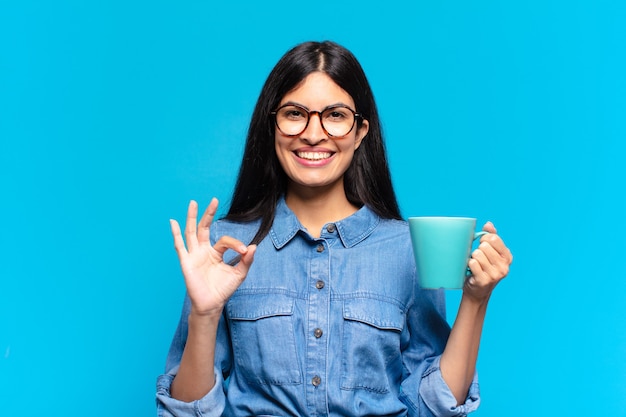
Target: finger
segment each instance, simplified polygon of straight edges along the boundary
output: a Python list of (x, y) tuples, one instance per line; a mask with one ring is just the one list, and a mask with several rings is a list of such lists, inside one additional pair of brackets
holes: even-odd
[(183, 256), (187, 254), (185, 246), (180, 227), (177, 221), (173, 219), (170, 219), (170, 226), (174, 241), (174, 246), (178, 255), (179, 259)]
[(486, 242), (484, 242), (479, 245), (479, 249), (480, 249), (487, 259), (491, 267), (489, 268), (491, 273), (495, 273), (494, 277), (501, 278), (508, 275), (509, 269), (509, 261), (493, 248), (493, 246)]
[(482, 229), (482, 230), (487, 232), (496, 234), (497, 232), (497, 231), (494, 225), (491, 221), (487, 221), (489, 222), (486, 222)]
[(243, 276), (247, 275), (248, 271), (253, 262), (257, 246), (255, 245), (249, 245), (245, 254), (242, 255), (241, 260), (235, 267)]
[(197, 218), (198, 206), (197, 201), (191, 200), (189, 204), (188, 209), (185, 228), (185, 239), (187, 243), (187, 247), (189, 251), (193, 251), (198, 245), (196, 225), (197, 225)]
[(477, 260), (473, 258), (469, 260), (468, 265), (472, 274), (470, 278), (471, 281), (475, 281), (475, 278), (483, 275), (484, 273), (480, 264)]
[(228, 266), (229, 270), (232, 274), (233, 280), (229, 280), (230, 290), (225, 298), (229, 297), (241, 284), (246, 278), (250, 267), (253, 261), (256, 249), (256, 245), (251, 245), (247, 247), (244, 246), (246, 252), (237, 256), (241, 256), (240, 261), (234, 266)]
[(228, 236), (223, 236), (212, 246), (216, 251), (222, 255), (229, 249), (234, 251), (243, 256), (248, 250), (248, 247), (239, 240), (235, 238)]
[(207, 207), (198, 225), (198, 232), (197, 234), (199, 243), (204, 243), (209, 241), (210, 235), (210, 226), (212, 223), (218, 208), (218, 200), (215, 198), (213, 198), (210, 203)]
[(482, 236), (480, 240), (481, 244), (483, 243), (487, 243), (495, 249), (498, 253), (501, 256), (510, 264), (512, 261), (512, 255), (510, 250), (506, 246), (504, 242), (500, 236), (496, 234), (489, 233), (489, 234)]
[(472, 254), (472, 259), (479, 263), (482, 274), (474, 275), (478, 278), (487, 278), (487, 279), (498, 276), (496, 270), (487, 257), (483, 250), (479, 248), (475, 250)]

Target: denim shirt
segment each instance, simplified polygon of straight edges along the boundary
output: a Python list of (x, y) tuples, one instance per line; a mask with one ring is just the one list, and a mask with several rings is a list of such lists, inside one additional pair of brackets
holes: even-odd
[[(325, 225), (319, 238), (311, 237), (282, 199), (278, 204), (272, 229), (259, 245), (247, 277), (225, 306), (218, 330), (215, 363), (216, 386), (204, 397), (188, 404), (171, 398), (169, 388), (179, 366), (187, 335), (187, 318), (190, 312), (190, 302), (186, 296), (180, 321), (167, 358), (166, 373), (157, 380), (157, 409), (160, 416), (463, 416), (477, 408), (479, 403), (478, 383), (475, 376), (465, 403), (459, 406), (441, 375), (439, 361), (450, 331), (445, 318), (445, 302), (443, 290), (421, 290), (418, 285), (407, 222), (382, 219), (365, 206), (344, 220)], [(221, 220), (211, 226), (211, 238), (214, 243), (222, 235), (233, 236), (245, 242), (250, 242), (260, 223), (235, 223)], [(226, 252), (226, 260), (234, 254)]]

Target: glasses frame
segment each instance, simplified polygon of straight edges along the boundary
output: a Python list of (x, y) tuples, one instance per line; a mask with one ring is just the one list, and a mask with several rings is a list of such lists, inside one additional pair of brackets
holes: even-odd
[[(290, 138), (295, 138), (301, 135), (307, 128), (311, 120), (311, 116), (317, 114), (322, 129), (327, 136), (334, 139), (341, 139), (347, 137), (353, 130), (358, 118), (363, 120), (364, 116), (360, 113), (357, 112), (346, 105), (330, 105), (319, 111), (310, 110), (303, 106), (291, 103), (286, 103), (270, 113), (274, 120), (276, 127), (281, 133), (283, 135)], [(327, 131), (324, 125), (322, 115), (325, 112), (331, 109), (335, 109), (340, 108), (349, 110), (353, 115), (354, 119), (352, 125), (348, 131), (348, 132), (343, 135), (333, 135)], [(281, 130), (278, 124), (277, 114), (282, 108), (290, 106), (303, 110), (303, 113), (307, 113), (307, 120), (302, 130), (296, 134), (287, 134)]]

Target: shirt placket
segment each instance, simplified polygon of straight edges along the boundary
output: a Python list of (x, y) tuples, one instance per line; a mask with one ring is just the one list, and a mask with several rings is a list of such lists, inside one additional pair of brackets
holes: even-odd
[(310, 276), (308, 282), (310, 286), (308, 308), (306, 385), (307, 407), (316, 415), (327, 415), (327, 409), (327, 342), (329, 323), (330, 295), (330, 249), (333, 239), (336, 239), (336, 232), (334, 224), (330, 224), (325, 227), (320, 238), (312, 241), (311, 247), (312, 253), (310, 269)]

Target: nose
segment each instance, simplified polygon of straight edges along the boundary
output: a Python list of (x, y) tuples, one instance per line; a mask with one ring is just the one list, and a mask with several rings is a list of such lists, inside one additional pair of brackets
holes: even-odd
[(315, 144), (328, 139), (328, 137), (322, 125), (321, 120), (321, 113), (312, 110), (309, 114), (309, 120), (308, 124), (306, 128), (301, 135), (301, 139), (311, 144)]

